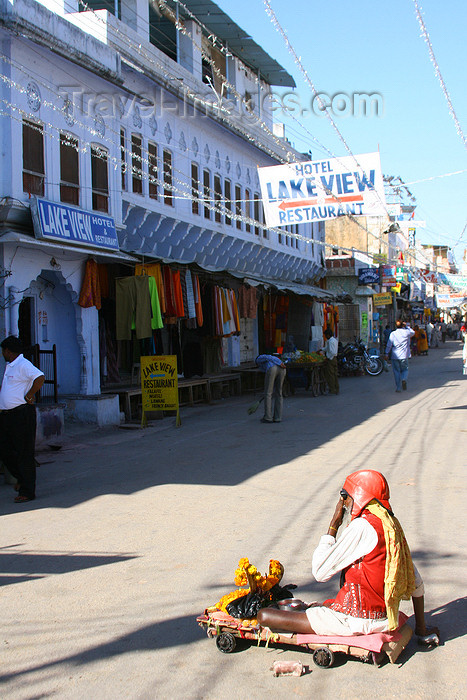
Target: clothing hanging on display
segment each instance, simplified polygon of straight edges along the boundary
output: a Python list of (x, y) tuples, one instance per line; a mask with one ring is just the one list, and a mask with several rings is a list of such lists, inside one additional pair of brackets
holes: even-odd
[(257, 307), (258, 303), (257, 296), (257, 292), (256, 288), (243, 285), (239, 289), (239, 298), (238, 300), (239, 314), (241, 318), (250, 318), (255, 319), (257, 315)]
[(99, 310), (101, 307), (101, 294), (97, 262), (94, 259), (90, 258), (86, 261), (84, 277), (78, 301), (78, 305), (84, 308), (89, 308), (94, 306)]
[(152, 263), (150, 264), (138, 264), (135, 268), (135, 275), (141, 276), (145, 274), (154, 278), (156, 282), (159, 300), (160, 309), (162, 314), (166, 314), (166, 305), (165, 292), (161, 269), (161, 265), (158, 263)]
[(152, 336), (151, 320), (152, 316), (149, 286), (149, 278), (146, 276), (135, 276), (131, 277), (121, 278), (116, 279), (116, 340), (131, 340), (131, 329), (134, 318), (137, 339), (147, 338)]

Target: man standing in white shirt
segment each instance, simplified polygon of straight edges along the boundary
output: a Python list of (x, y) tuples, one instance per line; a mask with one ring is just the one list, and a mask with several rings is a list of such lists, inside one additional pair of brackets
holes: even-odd
[(408, 369), (408, 360), (411, 356), (410, 349), (410, 339), (416, 332), (400, 320), (396, 320), (396, 329), (390, 334), (386, 349), (386, 354), (385, 359), (391, 361), (396, 387), (396, 392), (400, 392), (407, 389)]
[(36, 478), (35, 453), (36, 416), (34, 404), (34, 397), (44, 383), (44, 374), (22, 355), (22, 344), (18, 337), (8, 336), (0, 345), (6, 366), (0, 391), (0, 458), (10, 472), (17, 480), (16, 488), (18, 494), (14, 502), (23, 503), (34, 499)]
[(332, 331), (329, 328), (324, 331), (324, 335), (326, 338), (326, 342), (323, 350), (326, 358), (324, 365), (324, 375), (329, 388), (330, 393), (339, 394), (338, 369), (337, 359), (338, 349), (338, 340), (333, 335)]

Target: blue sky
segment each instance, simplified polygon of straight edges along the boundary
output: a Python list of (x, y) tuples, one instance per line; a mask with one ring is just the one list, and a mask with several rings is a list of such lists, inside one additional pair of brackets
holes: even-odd
[[(383, 174), (400, 176), (407, 183), (456, 171), (467, 169), (467, 152), (453, 120), (420, 31), (413, 0), (394, 0), (389, 3), (372, 0), (296, 0), (292, 2), (270, 0), (274, 11), (317, 89), (329, 95), (363, 93), (381, 95), (384, 111), (380, 117), (334, 116), (337, 126), (354, 154), (380, 150)], [(466, 46), (467, 0), (420, 0), (423, 16), (439, 66), (463, 131), (467, 134)], [(461, 174), (411, 185), (410, 189), (417, 200), (416, 218), (426, 220), (426, 229), (417, 229), (417, 241), (453, 246), (459, 265), (467, 242), (467, 229), (458, 243), (467, 220), (467, 172)], [(297, 84), (296, 93), (302, 106), (310, 107), (311, 92), (283, 41), (265, 12), (262, 0), (217, 0), (217, 4), (225, 11), (294, 77)], [(298, 118), (308, 131), (337, 156), (348, 155), (344, 146), (326, 119), (309, 113)], [(278, 121), (286, 121), (286, 133), (296, 148), (305, 152), (311, 149), (314, 158), (321, 158), (322, 152), (296, 123), (278, 116)]]

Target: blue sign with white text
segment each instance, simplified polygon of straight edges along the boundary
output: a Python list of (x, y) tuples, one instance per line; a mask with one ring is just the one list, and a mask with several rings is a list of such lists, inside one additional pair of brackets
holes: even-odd
[(110, 217), (97, 212), (89, 212), (71, 206), (36, 198), (35, 205), (31, 207), (33, 215), (34, 229), (36, 237), (68, 243), (85, 245), (103, 249), (120, 250), (114, 220)]
[(380, 280), (379, 269), (377, 268), (360, 268), (358, 272), (358, 285), (369, 285), (378, 284)]

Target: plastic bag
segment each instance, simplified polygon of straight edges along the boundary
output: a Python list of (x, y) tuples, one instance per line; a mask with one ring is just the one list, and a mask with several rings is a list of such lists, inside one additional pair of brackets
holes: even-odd
[(265, 596), (257, 591), (254, 593), (250, 593), (235, 600), (228, 604), (226, 609), (229, 615), (236, 618), (247, 619), (251, 619), (256, 618), (258, 612), (267, 602)]

